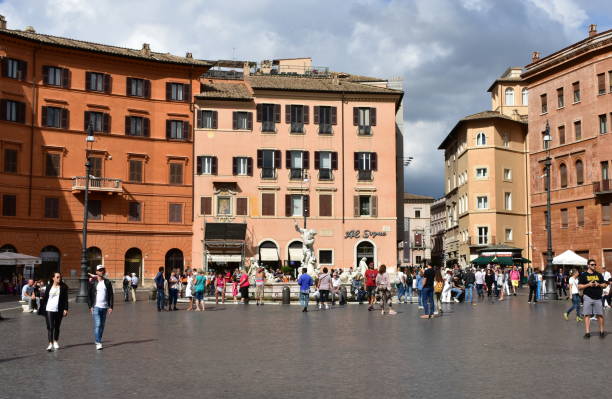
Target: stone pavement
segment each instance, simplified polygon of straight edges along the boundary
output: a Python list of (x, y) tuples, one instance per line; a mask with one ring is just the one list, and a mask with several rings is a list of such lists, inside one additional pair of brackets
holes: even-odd
[(221, 398), (295, 398), (299, 396), (326, 398), (479, 398), (531, 397), (546, 398), (562, 395), (573, 397), (572, 390), (586, 397), (605, 397), (612, 353), (612, 337), (582, 339), (583, 325), (561, 319), (561, 312), (568, 304), (567, 300), (528, 306), (524, 295), (499, 303), (483, 303), (474, 307), (463, 304), (448, 305), (443, 317), (430, 320), (419, 320), (417, 305), (395, 305), (399, 315), (385, 316), (359, 305), (303, 314), (297, 306), (267, 305), (262, 307), (228, 304), (210, 308), (205, 312), (156, 312), (154, 302), (119, 303), (108, 320), (103, 351), (95, 352), (92, 340), (92, 323), (85, 306), (71, 303), (71, 313), (63, 322), (60, 351), (47, 354), (45, 325), (43, 317), (14, 311), (2, 312), (9, 320), (0, 322), (0, 398), (61, 398), (65, 397), (118, 398), (189, 398), (214, 396)]

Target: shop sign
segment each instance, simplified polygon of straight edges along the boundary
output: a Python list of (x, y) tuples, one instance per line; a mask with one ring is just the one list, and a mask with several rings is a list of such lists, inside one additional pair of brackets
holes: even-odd
[(361, 238), (374, 238), (378, 236), (386, 236), (386, 232), (378, 232), (367, 230), (363, 230), (363, 234), (361, 230), (350, 230), (345, 232), (345, 236), (344, 237), (345, 239), (356, 238), (356, 239)]

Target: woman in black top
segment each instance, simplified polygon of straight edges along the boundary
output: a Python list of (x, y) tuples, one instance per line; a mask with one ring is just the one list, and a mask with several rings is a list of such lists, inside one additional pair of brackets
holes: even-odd
[(487, 288), (487, 296), (491, 296), (493, 292), (493, 286), (495, 282), (495, 276), (492, 271), (491, 269), (487, 269), (485, 277), (485, 284)]
[(62, 318), (68, 315), (68, 289), (67, 284), (63, 283), (61, 273), (55, 272), (52, 278), (52, 283), (46, 286), (38, 313), (45, 316), (48, 335), (49, 346), (47, 347), (47, 351), (58, 350), (60, 346), (58, 342)]

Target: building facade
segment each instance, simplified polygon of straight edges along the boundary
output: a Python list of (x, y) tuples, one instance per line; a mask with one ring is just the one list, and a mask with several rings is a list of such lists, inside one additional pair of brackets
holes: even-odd
[(444, 237), (446, 229), (446, 197), (435, 200), (430, 206), (430, 221), (431, 243), (431, 264), (440, 268), (444, 263)]
[(325, 68), (313, 67), (309, 57), (300, 59), (266, 61), (256, 66), (247, 65), (240, 71), (210, 71), (203, 77), (200, 94), (196, 96), (195, 168), (194, 185), (196, 208), (192, 256), (196, 265), (209, 269), (235, 268), (252, 258), (271, 269), (299, 266), (302, 259), (302, 244), (295, 225), (316, 230), (315, 255), (319, 265), (337, 268), (354, 267), (362, 257), (378, 265), (384, 263), (395, 269), (398, 238), (398, 187), (403, 183), (398, 174), (398, 157), (396, 113), (401, 103), (402, 91), (387, 88), (383, 80), (330, 72)]
[(434, 202), (434, 198), (410, 193), (404, 193), (404, 230), (403, 253), (403, 265), (423, 265), (431, 262), (432, 257), (431, 224), (430, 206)]
[[(552, 159), (551, 176), (551, 187), (553, 252), (556, 256), (569, 248), (585, 258), (594, 258), (601, 264), (612, 266), (612, 233), (610, 204), (612, 199), (610, 168), (612, 161), (612, 36), (612, 29), (598, 34), (595, 25), (590, 25), (589, 37), (543, 58), (534, 52), (533, 62), (526, 66), (522, 76), (529, 88), (529, 157), (531, 197), (534, 265), (542, 268), (546, 263), (547, 242), (545, 218), (546, 206), (546, 195), (544, 163), (548, 155)], [(548, 124), (552, 142), (545, 144), (543, 134)]]
[[(139, 51), (35, 33), (34, 29), (10, 30), (2, 16), (0, 20), (1, 93), (0, 126), (0, 190), (2, 205), (0, 220), (0, 248), (42, 257), (43, 264), (36, 268), (35, 277), (46, 278), (52, 272), (61, 270), (67, 279), (76, 278), (80, 271), (86, 157), (91, 161), (91, 176), (89, 200), (88, 259), (90, 270), (103, 263), (112, 279), (130, 271), (149, 278), (159, 266), (182, 267), (191, 263), (192, 223), (192, 119), (192, 93), (199, 91), (199, 76), (211, 67), (209, 62), (150, 51), (146, 43)], [(95, 133), (95, 142), (87, 144), (85, 131), (90, 123)]]

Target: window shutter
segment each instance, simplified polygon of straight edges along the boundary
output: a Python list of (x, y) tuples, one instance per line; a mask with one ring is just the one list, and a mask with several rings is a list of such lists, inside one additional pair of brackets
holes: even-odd
[(320, 153), (319, 151), (315, 151), (314, 154), (314, 168), (315, 170), (319, 170), (320, 168)]
[(333, 170), (337, 170), (338, 168), (338, 153), (336, 152), (332, 152), (331, 155), (331, 166)]
[(216, 157), (212, 157), (211, 168), (211, 172), (213, 175), (217, 175), (218, 173), (218, 158)]
[(248, 159), (247, 157), (247, 175), (249, 176), (253, 176), (253, 160), (250, 156)]
[(359, 170), (359, 152), (354, 152), (354, 170)]
[(198, 129), (204, 128), (203, 127), (203, 110), (198, 110), (196, 114), (196, 125)]
[(237, 206), (236, 207), (237, 209), (236, 214), (241, 216), (245, 216), (248, 215), (248, 198), (237, 198), (236, 201)]
[(131, 122), (130, 116), (126, 116), (125, 119), (125, 133), (127, 134), (131, 134), (131, 125), (130, 120)]
[(309, 107), (308, 105), (304, 105), (303, 108), (303, 114), (304, 124), (309, 124)]
[(326, 217), (331, 217), (332, 215), (332, 196), (327, 194), (323, 194), (319, 195), (319, 216)]
[(335, 107), (331, 107), (331, 123), (332, 125), (336, 125), (337, 123), (337, 108)]
[(320, 107), (318, 106), (314, 106), (314, 108), (313, 123), (316, 124), (314, 125), (319, 124), (319, 119)]
[(371, 215), (372, 217), (376, 217), (378, 216), (377, 209), (377, 196), (374, 195), (370, 197), (371, 207)]
[(43, 84), (48, 84), (49, 80), (49, 66), (43, 66), (42, 70), (43, 72)]
[(286, 167), (287, 169), (291, 169), (291, 151), (286, 151)]
[(213, 129), (217, 129), (218, 127), (218, 111), (213, 111), (212, 114), (212, 127)]
[(280, 123), (281, 121), (280, 112), (281, 114), (280, 104), (274, 104), (274, 119), (276, 123)]
[(170, 139), (171, 135), (171, 122), (170, 120), (166, 120), (166, 139)]
[(197, 175), (201, 175), (203, 170), (203, 164), (202, 166), (203, 161), (203, 157), (201, 156), (197, 156), (196, 161), (196, 171)]
[(133, 78), (128, 77), (126, 80), (126, 95), (129, 96), (131, 95), (132, 79)]
[(27, 76), (27, 62), (25, 61), (19, 61), (19, 79), (22, 80), (26, 80)]
[(292, 213), (291, 196), (292, 195), (286, 194), (285, 197), (285, 215), (286, 217), (290, 217)]
[(371, 126), (376, 126), (376, 108), (372, 108), (374, 107), (370, 108), (370, 120)]
[(168, 82), (166, 82), (166, 100), (171, 100), (172, 88), (172, 84)]
[(25, 103), (21, 102), (17, 102), (17, 121), (21, 123), (25, 123)]
[(235, 110), (232, 114), (232, 128), (233, 130), (237, 130), (238, 128), (238, 112), (235, 112)]
[(8, 60), (5, 58), (0, 58), (1, 70), (1, 76), (4, 77), (8, 77), (8, 66), (7, 68)]
[(105, 93), (110, 94), (112, 91), (112, 76), (109, 74), (105, 74), (104, 77), (104, 91)]
[(262, 120), (262, 104), (257, 104), (256, 107), (256, 120), (257, 122), (261, 122)]
[(144, 80), (144, 97), (147, 98), (151, 98), (151, 82), (148, 80)]
[[(41, 118), (41, 125), (43, 126), (47, 126), (47, 107), (45, 106), (42, 107)], [(1, 107), (3, 108), (4, 112), (6, 111), (6, 106)]]
[(61, 127), (64, 129), (69, 129), (69, 110), (65, 108), (63, 108), (61, 112)]
[(143, 128), (145, 138), (150, 136), (150, 122), (149, 118), (143, 118)]
[[(7, 100), (3, 99), (0, 99), (0, 119), (2, 120), (6, 120), (7, 118)], [(45, 107), (43, 107), (43, 112), (45, 111)], [(43, 122), (45, 120), (44, 116), (43, 118)]]
[(62, 87), (65, 88), (70, 88), (71, 77), (71, 73), (69, 69), (66, 68), (62, 70)]
[(303, 195), (303, 210), (304, 216), (309, 217), (310, 215), (310, 206), (309, 195)]
[(84, 132), (88, 132), (87, 131), (89, 125), (90, 117), (90, 111), (85, 111), (84, 114)]
[(376, 171), (377, 171), (377, 153), (373, 152), (371, 154), (371, 170)]
[(354, 197), (354, 217), (358, 217), (360, 216), (359, 207), (359, 196), (357, 195), (355, 196)]
[(303, 151), (303, 167), (304, 169), (308, 169), (310, 168), (309, 159), (309, 151)]
[(187, 102), (191, 102), (191, 84), (184, 84), (184, 101)]
[(191, 127), (188, 121), (183, 121), (183, 128), (184, 136), (186, 140), (191, 140)]
[(285, 105), (285, 122), (286, 124), (290, 124), (291, 122), (291, 105)]
[(263, 166), (263, 151), (261, 150), (257, 150), (257, 168), (261, 169)]
[(275, 168), (280, 168), (281, 162), (281, 151), (279, 150), (275, 150), (274, 155), (274, 164)]
[(238, 159), (237, 157), (233, 157), (232, 160), (232, 173), (235, 177), (238, 173)]
[(88, 91), (93, 89), (91, 85), (91, 77), (92, 73), (90, 72), (86, 72), (85, 75), (85, 87)]
[(104, 113), (103, 116), (103, 130), (105, 133), (109, 133), (110, 131), (110, 115), (106, 113)]
[(210, 197), (201, 197), (201, 214), (204, 215), (208, 215), (212, 214), (212, 198)]
[(359, 108), (357, 107), (353, 107), (353, 125), (356, 126), (359, 124)]
[[(253, 123), (252, 112), (247, 112), (247, 129), (252, 131), (253, 129)], [(215, 110), (215, 114), (216, 115), (216, 112)], [(217, 117), (215, 116), (215, 118)]]

